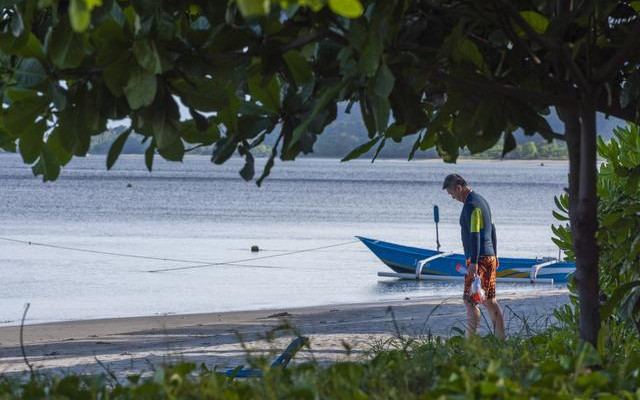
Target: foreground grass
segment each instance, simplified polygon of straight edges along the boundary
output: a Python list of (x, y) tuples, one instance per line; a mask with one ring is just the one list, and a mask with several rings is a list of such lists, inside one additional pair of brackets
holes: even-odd
[[(536, 335), (512, 337), (505, 341), (499, 341), (492, 337), (466, 339), (460, 336), (445, 339), (430, 337), (417, 340), (400, 337), (383, 342), (372, 343), (373, 357), (365, 362), (340, 362), (327, 367), (309, 363), (282, 369), (267, 369), (263, 379), (233, 380), (201, 366), (186, 364), (162, 368), (151, 378), (130, 377), (127, 383), (120, 383), (105, 375), (53, 377), (35, 375), (31, 379), (3, 378), (0, 382), (0, 399), (321, 399), (483, 399), (487, 398), (526, 399), (532, 398), (549, 399), (599, 398), (604, 399), (640, 399), (640, 342), (632, 330), (610, 321), (603, 328), (597, 349), (580, 342), (574, 326), (554, 327)], [(266, 368), (265, 360), (254, 360), (257, 365)]]

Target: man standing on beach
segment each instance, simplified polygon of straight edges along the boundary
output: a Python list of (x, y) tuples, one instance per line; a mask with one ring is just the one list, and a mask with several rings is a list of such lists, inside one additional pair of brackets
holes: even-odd
[(445, 177), (442, 188), (454, 199), (464, 204), (460, 218), (461, 234), (468, 270), (465, 280), (463, 299), (467, 309), (468, 325), (468, 335), (475, 335), (480, 319), (480, 310), (471, 297), (471, 286), (476, 277), (479, 276), (486, 298), (483, 303), (489, 314), (493, 323), (496, 337), (505, 338), (503, 314), (495, 298), (497, 259), (497, 240), (489, 206), (484, 198), (472, 190), (463, 177), (457, 174), (451, 174)]

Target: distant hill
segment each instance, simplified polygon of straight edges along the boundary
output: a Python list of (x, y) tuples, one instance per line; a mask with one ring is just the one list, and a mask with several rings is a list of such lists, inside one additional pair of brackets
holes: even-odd
[[(313, 153), (307, 156), (326, 157), (343, 157), (353, 149), (369, 140), (366, 129), (362, 121), (359, 107), (353, 107), (350, 114), (345, 114), (346, 104), (339, 104), (338, 116), (336, 120), (326, 128), (315, 143)], [(403, 139), (401, 143), (397, 143), (389, 139), (378, 157), (385, 158), (407, 158), (417, 137), (413, 135)], [(110, 130), (94, 138), (90, 152), (94, 154), (106, 154), (113, 141), (125, 128), (119, 127)], [(624, 125), (623, 121), (613, 118), (606, 119), (603, 115), (599, 114), (597, 120), (600, 134), (605, 140), (612, 137), (614, 128), (619, 125)], [(129, 137), (123, 148), (122, 154), (137, 154), (144, 153), (147, 145), (141, 143), (143, 136), (134, 134)], [(523, 144), (532, 141), (538, 143), (545, 141), (540, 135), (526, 136), (522, 131), (516, 131), (515, 136), (518, 143)], [(562, 133), (564, 128), (556, 113), (552, 112), (548, 118), (548, 122), (556, 132)], [(435, 150), (431, 149), (425, 152), (416, 152), (416, 158), (432, 158), (437, 157)], [(265, 146), (274, 146), (277, 137), (274, 133), (265, 138)], [(211, 148), (198, 148), (193, 154), (211, 154)], [(371, 151), (362, 157), (372, 157), (375, 150)]]

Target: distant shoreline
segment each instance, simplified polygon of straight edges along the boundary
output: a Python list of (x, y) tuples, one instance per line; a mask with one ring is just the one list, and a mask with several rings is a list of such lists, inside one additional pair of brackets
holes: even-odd
[[(493, 158), (479, 158), (462, 156), (457, 159), (457, 162), (464, 161), (479, 161), (502, 162), (526, 162), (537, 163), (568, 162), (569, 158), (546, 158), (536, 159), (514, 158), (505, 159)], [(405, 158), (379, 157), (374, 161), (395, 161), (418, 162), (445, 162), (439, 158), (416, 158), (410, 161)], [(315, 156), (300, 156), (295, 160), (333, 160), (340, 161), (341, 157)], [(185, 154), (185, 158), (200, 158), (202, 157), (209, 158), (211, 155), (201, 154)], [(119, 157), (144, 157), (144, 153), (124, 153)], [(19, 153), (0, 151), (0, 156), (12, 156), (19, 157)], [(100, 153), (89, 153), (86, 157), (106, 157), (106, 154)], [(371, 160), (365, 157), (361, 157), (347, 162), (358, 161), (362, 161), (371, 162)], [(269, 158), (266, 156), (256, 155), (255, 158), (259, 160)], [(233, 158), (241, 159), (243, 157), (235, 156)], [(75, 157), (80, 159), (83, 157)]]

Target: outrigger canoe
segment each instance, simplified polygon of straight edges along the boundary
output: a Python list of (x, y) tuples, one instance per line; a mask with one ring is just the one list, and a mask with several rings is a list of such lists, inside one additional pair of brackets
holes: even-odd
[[(385, 264), (395, 272), (379, 272), (378, 276), (412, 279), (450, 280), (462, 280), (466, 272), (465, 259), (463, 254), (450, 253), (400, 245), (388, 242), (357, 236), (356, 237), (360, 240)], [(497, 271), (497, 277), (498, 281), (515, 282), (548, 283), (566, 283), (569, 278), (575, 271), (575, 263), (551, 258), (536, 259), (530, 258), (515, 258), (499, 257), (499, 267)]]

